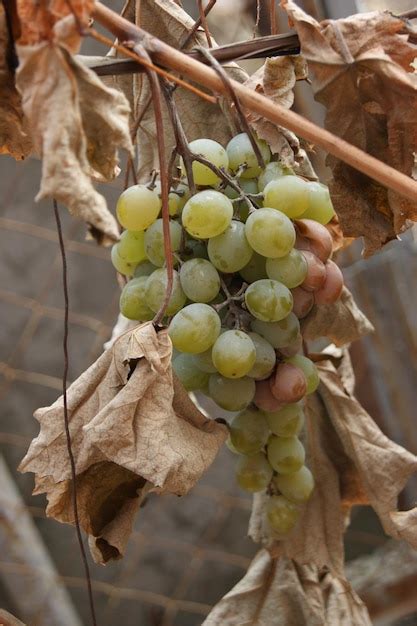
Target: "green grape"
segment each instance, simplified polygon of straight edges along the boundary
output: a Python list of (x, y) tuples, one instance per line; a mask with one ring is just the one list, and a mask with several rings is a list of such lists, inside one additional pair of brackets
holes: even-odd
[(198, 239), (205, 239), (216, 236), (224, 232), (231, 222), (233, 214), (233, 206), (230, 200), (224, 195), (216, 190), (207, 189), (197, 193), (188, 200), (184, 207), (182, 214), (182, 222), (184, 227), (191, 236)]
[[(202, 156), (218, 168), (227, 170), (229, 163), (229, 159), (226, 150), (218, 142), (208, 139), (197, 139), (188, 144), (190, 151), (195, 154)], [(193, 161), (192, 166), (194, 181), (196, 185), (213, 186), (217, 185), (221, 179), (207, 166), (197, 161)], [(180, 164), (182, 175), (186, 175), (185, 167), (182, 158)]]
[(195, 258), (202, 258), (208, 260), (208, 255), (206, 243), (201, 240), (189, 239), (186, 241), (184, 253), (181, 255), (184, 260), (189, 260)]
[(232, 444), (239, 453), (249, 455), (254, 454), (262, 450), (267, 442), (269, 435), (269, 430), (264, 413), (255, 409), (246, 409), (233, 418), (230, 424), (229, 434)]
[(267, 278), (266, 269), (266, 258), (254, 252), (252, 257), (248, 264), (243, 267), (239, 272), (242, 277), (246, 282), (251, 283), (264, 278)]
[(191, 355), (187, 354), (180, 354), (172, 361), (172, 366), (175, 373), (187, 391), (193, 391), (203, 389), (207, 386), (209, 378), (209, 374), (201, 371), (195, 367)]
[[(164, 301), (168, 278), (167, 277), (167, 271), (164, 267), (156, 270), (148, 277), (146, 287), (146, 300), (148, 305), (155, 313), (158, 312)], [(173, 287), (166, 311), (166, 315), (170, 316), (173, 315), (183, 307), (186, 301), (186, 296), (182, 290), (178, 273), (174, 269), (173, 276)]]
[(274, 478), (274, 483), (281, 493), (289, 500), (298, 504), (301, 504), (307, 502), (311, 495), (314, 488), (314, 478), (310, 470), (306, 466), (302, 466), (297, 472), (287, 475), (279, 475)]
[(291, 312), (287, 317), (277, 322), (265, 322), (257, 319), (251, 320), (251, 329), (266, 339), (275, 349), (279, 349), (287, 347), (297, 340), (300, 335), (300, 324), (298, 318)]
[(207, 303), (211, 301), (218, 295), (220, 288), (220, 277), (215, 267), (207, 260), (200, 258), (196, 258), (185, 262), (181, 267), (180, 274), (181, 285), (185, 293), (189, 299), (195, 302)]
[(225, 378), (219, 374), (211, 374), (209, 381), (209, 396), (222, 408), (229, 411), (239, 411), (247, 407), (253, 400), (255, 393), (255, 381), (247, 377), (236, 379)]
[(265, 169), (260, 173), (258, 180), (258, 186), (259, 192), (263, 192), (267, 184), (273, 180), (279, 179), (283, 176), (287, 175), (291, 172), (279, 163), (274, 161), (272, 161), (266, 165)]
[(280, 437), (273, 435), (268, 439), (267, 450), (268, 459), (274, 470), (281, 474), (290, 474), (299, 470), (305, 462), (305, 451), (303, 445), (297, 437)]
[(158, 268), (150, 262), (148, 261), (144, 261), (137, 265), (137, 266), (134, 271), (134, 278), (138, 278), (142, 276), (148, 276), (154, 272)]
[(115, 269), (120, 273), (126, 276), (130, 276), (135, 272), (136, 263), (131, 263), (122, 258), (119, 254), (119, 243), (112, 245), (111, 254), (111, 261)]
[(253, 283), (246, 289), (245, 296), (245, 302), (248, 309), (253, 316), (265, 322), (275, 322), (284, 319), (291, 311), (293, 303), (292, 293), (280, 282), (268, 279), (262, 279)]
[(116, 209), (118, 220), (126, 230), (141, 231), (149, 227), (157, 218), (161, 208), (161, 201), (158, 195), (154, 190), (150, 190), (146, 185), (141, 184), (132, 186), (123, 191), (118, 200)]
[(298, 506), (283, 496), (281, 494), (269, 497), (266, 504), (266, 516), (269, 524), (274, 531), (280, 535), (284, 535), (291, 531), (297, 523), (300, 512)]
[(129, 319), (133, 320), (144, 321), (152, 320), (154, 316), (154, 312), (148, 307), (146, 300), (146, 287), (147, 279), (146, 275), (141, 277), (132, 279), (125, 285), (121, 293), (120, 300), (120, 310), (123, 315)]
[(226, 230), (221, 234), (215, 237), (210, 238), (207, 246), (209, 259), (218, 270), (225, 273), (233, 273), (243, 268), (251, 259), (253, 252), (246, 238), (244, 224), (233, 219)]
[(297, 218), (303, 215), (308, 208), (309, 200), (309, 189), (307, 181), (297, 176), (284, 176), (268, 183), (263, 191), (264, 195), (264, 206), (276, 209), (282, 212), (290, 218)]
[(255, 347), (250, 337), (242, 331), (238, 330), (228, 330), (219, 336), (214, 345), (212, 351), (212, 357), (213, 363), (218, 371), (225, 377), (230, 378), (240, 378), (246, 375), (252, 368), (256, 359), (256, 354)]
[(296, 355), (292, 357), (285, 361), (294, 365), (303, 371), (305, 377), (307, 382), (307, 395), (312, 393), (318, 388), (320, 381), (318, 371), (314, 363), (308, 358), (302, 355)]
[[(146, 256), (155, 266), (162, 267), (166, 260), (165, 256), (163, 228), (163, 220), (159, 217), (146, 231), (144, 237)], [(169, 226), (172, 251), (175, 252), (179, 250), (181, 242), (182, 233), (182, 229), (179, 223), (170, 220)]]
[(258, 334), (253, 332), (248, 333), (254, 345), (256, 354), (255, 362), (251, 369), (247, 375), (252, 378), (259, 380), (266, 378), (272, 371), (275, 365), (276, 359), (275, 350), (268, 341)]
[[(259, 164), (248, 135), (244, 132), (233, 137), (229, 142), (226, 148), (229, 160), (229, 167), (235, 173), (241, 166), (246, 165), (246, 169), (241, 174), (241, 178), (255, 178), (261, 171)], [(266, 142), (256, 138), (256, 142), (259, 148), (265, 163), (269, 163), (271, 156), (271, 152)]]
[(220, 333), (221, 323), (219, 316), (208, 304), (195, 303), (187, 306), (177, 313), (170, 323), (169, 330), (169, 334), (174, 347), (181, 352), (196, 354), (207, 351), (213, 345)]
[(335, 214), (328, 187), (318, 182), (308, 182), (308, 197), (309, 201), (307, 209), (303, 215), (303, 220), (305, 218), (314, 220), (324, 225), (328, 223), (333, 218)]
[(261, 452), (252, 456), (243, 456), (239, 457), (236, 467), (236, 479), (240, 487), (245, 490), (252, 493), (261, 491), (267, 488), (271, 480), (273, 473), (273, 471), (265, 455)]
[(249, 216), (245, 225), (245, 232), (250, 245), (255, 251), (264, 256), (271, 258), (283, 257), (288, 254), (294, 246), (295, 240), (295, 229), (290, 219), (281, 212), (271, 208), (263, 208), (255, 211)]
[(274, 434), (281, 437), (290, 437), (297, 436), (301, 431), (304, 425), (305, 420), (302, 401), (286, 405), (276, 412), (266, 413), (266, 416), (270, 430)]
[(118, 255), (127, 262), (134, 264), (139, 263), (146, 260), (145, 246), (144, 241), (144, 231), (124, 231), (121, 235), (120, 240), (118, 243)]
[(212, 356), (212, 350), (211, 348), (206, 351), (192, 356), (193, 361), (195, 366), (202, 371), (208, 373), (213, 373), (217, 372), (217, 370), (213, 363)]
[(290, 289), (294, 288), (302, 284), (306, 277), (308, 270), (308, 265), (303, 253), (294, 248), (285, 256), (280, 258), (267, 259), (266, 264), (266, 271), (269, 278), (279, 281)]
[[(180, 197), (174, 190), (170, 190), (168, 197), (168, 207), (170, 216), (174, 216), (178, 215), (181, 211), (181, 201)], [(161, 200), (162, 205), (161, 190), (161, 182), (156, 180), (154, 190), (157, 193)]]

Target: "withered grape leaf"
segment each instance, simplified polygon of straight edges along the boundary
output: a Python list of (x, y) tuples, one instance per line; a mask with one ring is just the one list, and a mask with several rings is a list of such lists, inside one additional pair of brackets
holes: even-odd
[[(94, 557), (101, 562), (123, 554), (135, 513), (145, 490), (184, 495), (189, 491), (214, 459), (227, 434), (225, 427), (205, 417), (195, 406), (179, 382), (173, 379), (171, 367), (172, 346), (166, 330), (156, 333), (152, 323), (146, 323), (124, 334), (83, 374), (68, 388), (68, 405), (73, 452), (76, 462), (77, 488), (81, 526), (89, 534)], [(39, 409), (35, 414), (41, 425), (40, 433), (34, 440), (20, 466), (21, 471), (36, 473), (36, 493), (46, 492), (48, 500), (47, 514), (63, 522), (74, 523), (71, 495), (72, 484), (64, 429), (63, 400), (61, 396), (51, 407)]]
[[(412, 174), (417, 143), (417, 77), (411, 65), (417, 54), (417, 47), (411, 24), (385, 11), (355, 15), (344, 19), (319, 22), (305, 13), (291, 0), (282, 0), (281, 4), (286, 10), (300, 38), (302, 51), (308, 63), (316, 99), (327, 108), (325, 124), (330, 131), (409, 176)], [(333, 170), (332, 197), (345, 237), (364, 237), (366, 255), (371, 254), (417, 220), (417, 203), (388, 190), (366, 176), (330, 155), (327, 162)]]

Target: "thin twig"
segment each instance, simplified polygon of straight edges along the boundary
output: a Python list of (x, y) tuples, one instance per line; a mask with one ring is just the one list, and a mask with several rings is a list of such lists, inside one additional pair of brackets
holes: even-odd
[(206, 37), (208, 47), (211, 48), (212, 46), (212, 42), (206, 17), (204, 10), (203, 4), (202, 0), (197, 0), (199, 11), (200, 20), (204, 30)]
[[(201, 16), (200, 14), (200, 18), (196, 20), (192, 28), (187, 35), (184, 40), (180, 45), (180, 49), (184, 49), (190, 42), (192, 40), (198, 29), (202, 25)], [(207, 16), (216, 3), (216, 0), (210, 0), (205, 9), (204, 10), (204, 16), (207, 17)]]
[(276, 6), (276, 0), (270, 0), (270, 31), (271, 35), (276, 35), (277, 33), (277, 27)]
[(91, 616), (93, 626), (97, 626), (94, 601), (89, 566), (82, 537), (79, 516), (76, 485), (77, 478), (75, 461), (72, 446), (69, 424), (67, 393), (67, 384), (69, 364), (68, 343), (69, 319), (69, 300), (67, 274), (67, 266), (65, 248), (62, 231), (62, 227), (58, 208), (56, 200), (54, 198), (53, 205), (62, 260), (62, 266), (63, 286), (65, 310), (64, 311), (64, 335), (63, 339), (64, 367), (62, 380), (63, 394), (64, 422), (68, 454), (70, 465), (72, 485), (72, 497), (73, 511), (76, 530), (79, 545), (85, 572)]
[(261, 0), (256, 0), (256, 18), (253, 30), (252, 37), (255, 38), (257, 37), (260, 22), (261, 12)]

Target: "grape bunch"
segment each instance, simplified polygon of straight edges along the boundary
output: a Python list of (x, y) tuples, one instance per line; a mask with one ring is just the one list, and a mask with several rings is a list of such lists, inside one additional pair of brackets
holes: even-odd
[[(294, 527), (302, 504), (307, 501), (314, 487), (314, 478), (305, 464), (305, 450), (299, 438), (303, 428), (305, 397), (316, 390), (320, 380), (314, 363), (304, 355), (299, 320), (307, 316), (313, 306), (336, 302), (343, 288), (342, 274), (332, 259), (332, 238), (325, 225), (335, 216), (328, 189), (324, 184), (306, 180), (272, 159), (269, 147), (263, 140), (256, 140), (266, 167), (261, 168), (249, 137), (243, 133), (231, 138), (226, 148), (208, 138), (190, 142), (195, 193), (191, 194), (183, 161), (179, 165), (179, 176), (169, 194), (170, 233), (174, 265), (173, 289), (164, 315), (173, 347), (173, 369), (187, 391), (205, 394), (224, 410), (231, 412), (228, 447), (239, 456), (236, 471), (237, 481), (242, 488), (253, 493), (266, 490), (268, 497), (266, 516), (276, 535), (284, 535)], [(164, 301), (167, 279), (159, 182), (154, 180), (148, 185), (135, 185), (122, 192), (117, 205), (117, 217), (125, 229), (110, 255), (117, 271), (129, 278), (121, 293), (120, 310), (126, 318), (141, 321), (152, 320)]]

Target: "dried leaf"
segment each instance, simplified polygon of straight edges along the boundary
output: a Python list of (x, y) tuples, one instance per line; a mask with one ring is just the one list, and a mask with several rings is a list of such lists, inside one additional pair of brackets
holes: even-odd
[(342, 346), (352, 342), (358, 339), (362, 336), (370, 333), (374, 331), (373, 326), (357, 306), (349, 290), (345, 286), (341, 296), (336, 303), (327, 305), (315, 306), (311, 312), (302, 322), (302, 332), (304, 340), (313, 340), (322, 337), (326, 337), (332, 341), (336, 346)]
[[(172, 379), (171, 362), (172, 346), (166, 331), (156, 332), (151, 323), (146, 323), (122, 335), (67, 391), (73, 452), (76, 460), (77, 490), (81, 524), (94, 544), (93, 557), (102, 561), (119, 556), (123, 553), (135, 513), (145, 490), (155, 490), (161, 493), (186, 494), (212, 462), (227, 433), (223, 426), (205, 417), (194, 405), (181, 385)], [(32, 443), (20, 467), (20, 471), (33, 471), (36, 475), (36, 493), (46, 492), (48, 499), (47, 514), (63, 522), (74, 523), (71, 499), (71, 476), (66, 447), (62, 396), (51, 407), (38, 410), (35, 414), (41, 425), (40, 434)]]
[[(282, 0), (281, 4), (285, 8), (299, 35), (303, 54), (308, 62), (316, 98), (327, 110), (325, 125), (330, 131), (408, 175), (412, 175), (417, 138), (417, 78), (410, 65), (417, 54), (417, 47), (411, 25), (387, 12), (355, 15), (341, 20), (329, 20), (319, 23), (305, 13), (291, 0)], [(364, 236), (365, 254), (369, 255), (395, 237), (417, 219), (417, 204), (389, 191), (367, 177), (333, 157), (329, 157), (328, 162), (333, 171), (332, 195), (344, 234), (348, 237)]]
[(21, 621), (12, 615), (7, 611), (3, 609), (0, 609), (0, 626), (26, 626)]
[(372, 626), (365, 606), (346, 580), (334, 576), (313, 566), (302, 566), (287, 558), (274, 559), (265, 548), (257, 554), (244, 578), (216, 605), (203, 623), (203, 626), (283, 626)]
[(9, 66), (7, 57), (8, 45), (8, 35), (3, 4), (0, 4), (0, 154), (9, 154), (18, 160), (23, 159), (29, 155), (31, 151), (31, 141), (25, 130), (25, 124), (22, 111), (21, 98), (15, 87), (14, 76)]
[(102, 243), (111, 243), (118, 239), (118, 227), (116, 221), (107, 208), (105, 200), (94, 188), (91, 181), (91, 175), (107, 180), (114, 178), (118, 161), (117, 155), (119, 147), (131, 151), (131, 144), (128, 124), (129, 108), (125, 97), (117, 90), (106, 87), (92, 71), (86, 68), (69, 53), (68, 48), (75, 26), (74, 19), (70, 16), (55, 24), (53, 42), (42, 42), (32, 46), (17, 46), (20, 63), (17, 76), (17, 85), (22, 95), (24, 112), (29, 122), (32, 138), (36, 149), (43, 159), (41, 188), (36, 200), (51, 196), (66, 205), (71, 213), (84, 219), (89, 225), (94, 236)]
[(74, 51), (78, 49), (81, 36), (81, 28), (87, 26), (94, 4), (94, 0), (55, 0), (48, 0), (48, 2), (33, 2), (33, 0), (16, 0), (17, 10), (20, 23), (20, 35), (18, 43), (21, 45), (32, 45), (52, 39), (54, 34), (54, 27), (61, 19), (74, 14), (78, 23), (76, 28), (71, 30), (71, 40)]

